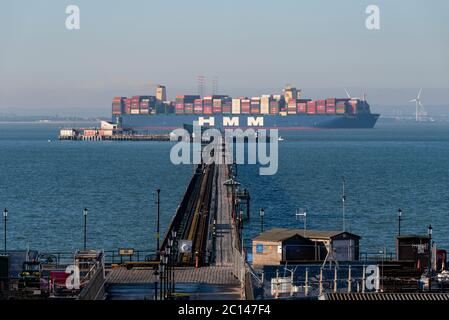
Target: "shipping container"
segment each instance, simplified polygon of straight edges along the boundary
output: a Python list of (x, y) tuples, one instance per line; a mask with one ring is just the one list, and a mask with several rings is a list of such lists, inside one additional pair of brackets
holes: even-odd
[(317, 105), (316, 109), (316, 113), (321, 114), (325, 114), (326, 112), (326, 107), (323, 105)]
[(271, 96), (269, 95), (263, 95), (261, 98), (260, 113), (263, 114), (269, 114), (270, 112), (270, 104)]
[(201, 99), (195, 99), (194, 102), (194, 110), (193, 110), (195, 114), (202, 114), (203, 112), (203, 100)]
[(250, 103), (250, 113), (253, 114), (260, 114), (260, 98), (258, 97), (252, 97)]
[(213, 112), (214, 114), (218, 114), (222, 112), (222, 99), (220, 98), (218, 99), (214, 99), (213, 102)]
[(206, 114), (212, 114), (212, 106), (204, 106), (203, 109), (203, 113)]
[(274, 100), (270, 101), (270, 114), (274, 114), (275, 115), (279, 114), (279, 101), (277, 100)]
[(242, 99), (241, 102), (241, 113), (244, 114), (248, 114), (250, 113), (250, 109), (251, 101), (248, 99)]
[(184, 103), (177, 102), (175, 105), (175, 113), (178, 114), (183, 114), (184, 112)]
[(184, 106), (184, 113), (187, 114), (193, 114), (193, 103), (185, 103)]
[(327, 106), (326, 109), (326, 113), (329, 114), (335, 114), (335, 109), (336, 111), (335, 107), (331, 106)]
[(331, 106), (331, 107), (336, 105), (336, 98), (327, 98), (326, 101), (326, 106)]
[(314, 101), (310, 101), (308, 102), (307, 103), (307, 113), (310, 114), (316, 114), (316, 102)]
[(337, 102), (336, 105), (336, 113), (338, 114), (342, 114), (346, 113), (346, 106), (345, 102)]
[(232, 110), (232, 100), (229, 98), (227, 98), (223, 100), (222, 108), (222, 112), (225, 114), (231, 114)]
[(235, 98), (233, 99), (232, 100), (232, 114), (240, 114), (241, 112), (241, 99), (239, 98)]
[(297, 112), (303, 114), (307, 113), (307, 103), (302, 102), (298, 102), (297, 105)]

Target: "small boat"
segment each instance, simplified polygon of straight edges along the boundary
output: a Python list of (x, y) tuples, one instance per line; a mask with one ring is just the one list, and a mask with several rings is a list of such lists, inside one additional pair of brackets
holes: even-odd
[(284, 137), (283, 139), (280, 135), (278, 138), (278, 141), (284, 141)]

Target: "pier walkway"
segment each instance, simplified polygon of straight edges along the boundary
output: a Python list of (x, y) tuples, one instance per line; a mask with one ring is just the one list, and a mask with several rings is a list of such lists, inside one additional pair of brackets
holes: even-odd
[(226, 165), (219, 165), (219, 169), (217, 175), (218, 185), (222, 187), (218, 187), (217, 211), (216, 232), (215, 261), (214, 260), (215, 265), (225, 267), (230, 267), (234, 265), (234, 244), (236, 232), (234, 223), (232, 221), (232, 209), (231, 205), (232, 199), (229, 198), (227, 194), (227, 190), (224, 184), (228, 179), (228, 171)]
[[(174, 282), (177, 288), (195, 285), (196, 290), (201, 291), (202, 285), (205, 292), (221, 292), (229, 298), (238, 299), (244, 298), (245, 265), (239, 249), (240, 240), (235, 221), (233, 221), (232, 210), (233, 192), (229, 191), (225, 182), (229, 180), (229, 166), (224, 164), (213, 164), (198, 167), (189, 184), (182, 200), (162, 242), (161, 251), (165, 251), (172, 231), (175, 230), (179, 236), (178, 241), (187, 240), (192, 241), (192, 254), (177, 254), (175, 266), (171, 270), (174, 275)], [(154, 268), (148, 267), (130, 269), (123, 267), (114, 268), (108, 271), (106, 277), (106, 288), (134, 285), (155, 285), (160, 279)]]

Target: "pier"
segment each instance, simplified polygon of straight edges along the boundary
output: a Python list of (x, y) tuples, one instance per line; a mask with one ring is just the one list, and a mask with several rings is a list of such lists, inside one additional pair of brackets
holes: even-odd
[[(162, 241), (159, 252), (162, 262), (169, 254), (168, 261), (163, 265), (140, 267), (129, 269), (121, 266), (110, 270), (107, 275), (105, 283), (106, 289), (118, 285), (135, 285), (154, 284), (155, 289), (159, 284), (165, 292), (161, 295), (155, 294), (155, 298), (171, 299), (176, 297), (176, 288), (194, 285), (199, 292), (214, 289), (229, 299), (242, 299), (246, 297), (245, 290), (246, 268), (240, 245), (241, 240), (238, 231), (238, 222), (235, 218), (232, 203), (236, 199), (229, 191), (226, 182), (231, 174), (231, 167), (227, 165), (212, 165), (199, 165), (191, 180)], [(182, 243), (190, 244), (190, 250), (181, 251)], [(163, 283), (170, 277), (171, 286)]]

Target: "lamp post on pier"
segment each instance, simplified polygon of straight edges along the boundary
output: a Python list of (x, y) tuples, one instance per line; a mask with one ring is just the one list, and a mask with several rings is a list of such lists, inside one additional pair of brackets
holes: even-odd
[(163, 300), (163, 284), (164, 270), (163, 257), (161, 254), (160, 258), (161, 258), (159, 262), (159, 300)]
[(244, 244), (243, 233), (243, 210), (240, 210), (239, 219), (240, 238), (241, 242), (241, 251), (243, 255)]
[(88, 209), (86, 208), (83, 209), (84, 223), (84, 251), (88, 250), (87, 249), (87, 223)]
[(171, 245), (173, 241), (171, 238), (169, 241), (168, 239), (168, 245), (166, 249), (166, 264), (167, 268), (166, 285), (166, 299), (168, 299), (171, 295), (171, 258), (172, 250)]
[(428, 235), (429, 239), (428, 250), (428, 257), (429, 255), (428, 261), (428, 265), (427, 269), (428, 273), (428, 291), (431, 292), (431, 287), (432, 269), (432, 237), (433, 229), (431, 225), (429, 225), (428, 228)]
[(176, 231), (172, 230), (172, 237), (173, 241), (172, 252), (172, 286), (171, 291), (173, 295), (175, 292), (175, 267), (177, 262), (177, 258), (176, 251), (177, 245), (176, 241), (177, 233)]
[(169, 272), (168, 265), (168, 257), (167, 253), (164, 253), (163, 259), (164, 263), (164, 299), (167, 299), (168, 297), (168, 276)]
[(8, 210), (5, 208), (3, 212), (4, 220), (4, 250), (6, 254), (7, 248), (7, 222)]
[(156, 252), (158, 260), (160, 257), (160, 194), (161, 190), (159, 189), (157, 189), (157, 199), (156, 203), (157, 207), (157, 216), (156, 235), (156, 242), (157, 240), (156, 247)]

